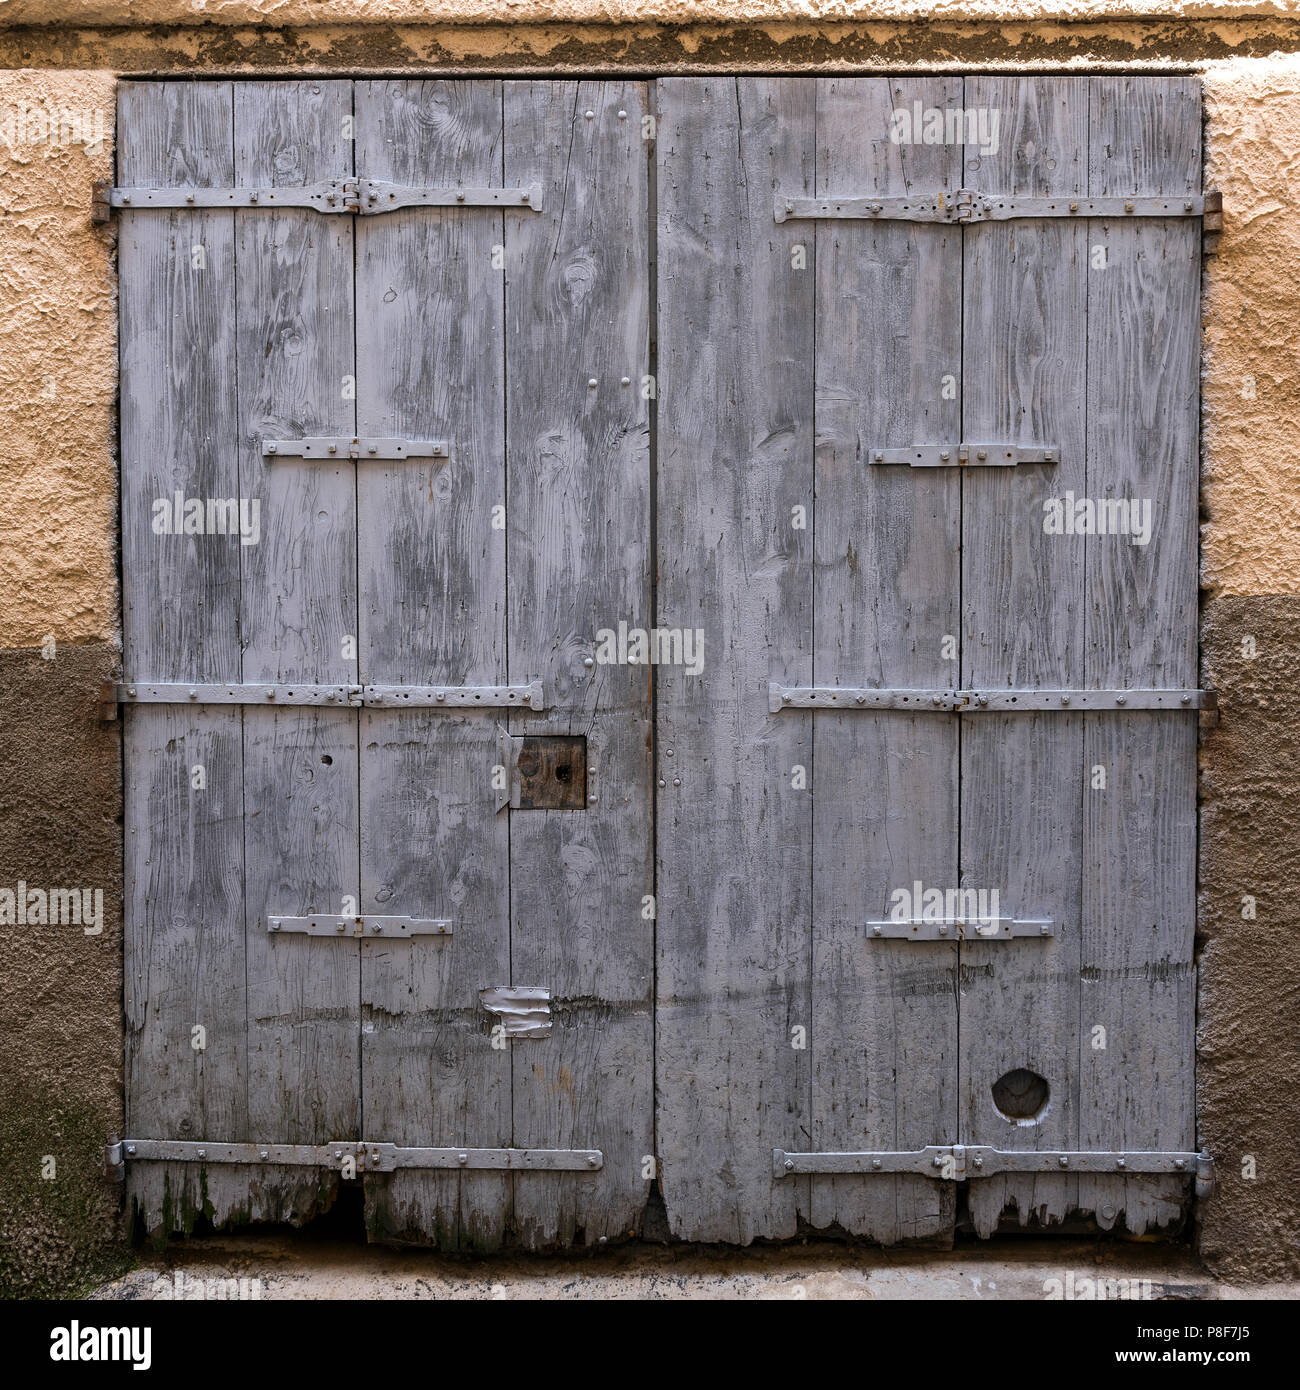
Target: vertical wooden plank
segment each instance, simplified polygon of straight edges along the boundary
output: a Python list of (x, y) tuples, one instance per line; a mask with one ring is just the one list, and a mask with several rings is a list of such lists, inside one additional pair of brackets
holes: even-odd
[[(816, 457), (814, 677), (817, 685), (954, 688), (958, 623), (959, 479), (955, 472), (871, 465), (873, 448), (957, 441), (959, 426), (961, 231), (955, 227), (829, 220), (816, 224)], [(814, 715), (813, 948), (813, 1149), (824, 1151), (908, 1149), (954, 1142), (956, 1119), (956, 945), (867, 939), (866, 920), (888, 916), (894, 889), (957, 886), (957, 717), (891, 712)], [(928, 196), (960, 186), (961, 150), (955, 145), (895, 141), (893, 112), (961, 107), (960, 78), (836, 78), (817, 82), (817, 195)], [(955, 1186), (920, 1177), (814, 1177), (810, 1220), (887, 1243), (952, 1238)]]
[[(1090, 687), (1194, 687), (1196, 680), (1200, 224), (1194, 219), (1127, 221), (1090, 222), (1089, 240), (1106, 249), (1106, 268), (1090, 275), (1087, 497), (1151, 500), (1150, 542), (1137, 546), (1125, 535), (1095, 535), (1086, 540), (1086, 673)], [(1192, 713), (1102, 715), (1086, 720), (1085, 765), (1106, 768), (1108, 789), (1085, 802), (1081, 1140), (1087, 1147), (1186, 1150), (1194, 1147), (1194, 992), (1196, 723)], [(1088, 190), (1091, 195), (1197, 194), (1201, 187), (1201, 98), (1196, 78), (1090, 79), (1092, 140)], [(1184, 1178), (1080, 1179), (1081, 1201), (1106, 1228), (1121, 1220), (1135, 1234), (1178, 1220), (1189, 1192)], [(1105, 1028), (1104, 1050), (1089, 1041), (1097, 1027)]]
[[(962, 681), (967, 688), (1078, 688), (1082, 677), (1083, 548), (1071, 537), (1044, 532), (1044, 501), (1083, 489), (1085, 340), (1088, 276), (1085, 225), (1056, 219), (971, 226), (965, 231), (963, 433), (970, 440), (1050, 444), (1060, 451), (1058, 463), (967, 469), (963, 480)], [(1007, 1149), (1074, 1148), (1078, 1132), (1078, 1015), (1081, 807), (1081, 718), (1064, 710), (1031, 714), (973, 714), (962, 719), (962, 885), (997, 890), (1006, 915), (1053, 918), (1055, 936), (983, 943), (969, 938), (961, 946), (961, 1141)], [(966, 149), (968, 179), (983, 192), (1080, 195), (1086, 183), (1088, 112), (1086, 79), (973, 77), (966, 80), (965, 108), (998, 115), (998, 149)], [(1001, 1176), (969, 1183), (969, 1211), (979, 1234), (989, 1235), (1004, 1210), (1015, 1209), (1021, 1222), (1060, 1220), (1075, 1202), (1074, 1178)], [(1016, 1069), (1034, 1072), (1048, 1083), (1051, 1098), (1037, 1115), (1003, 1112), (994, 1102), (993, 1084)]]
[(504, 85), (505, 185), (544, 187), (544, 211), (506, 213), (507, 471), (510, 681), (542, 679), (553, 708), (544, 716), (511, 715), (514, 733), (586, 735), (590, 797), (585, 810), (510, 812), (511, 981), (550, 988), (554, 1023), (548, 1038), (513, 1042), (513, 1142), (521, 1147), (602, 1149), (604, 1168), (595, 1174), (516, 1174), (514, 1204), (517, 1235), (524, 1245), (595, 1243), (638, 1231), (651, 1179), (645, 1161), (653, 1157), (652, 960), (654, 922), (643, 903), (653, 893), (650, 682), (645, 666), (593, 664), (599, 630), (651, 626), (649, 412), (641, 381), (649, 369), (648, 145), (642, 139), (646, 84), (530, 81)]
[[(385, 683), (497, 684), (505, 682), (505, 532), (492, 527), (492, 508), (505, 502), (503, 272), (492, 251), (503, 244), (503, 214), (495, 209), (419, 208), (364, 220), (357, 228), (358, 431), (449, 441), (449, 459), (364, 463), (357, 468), (362, 681)], [(491, 1016), (479, 1007), (479, 989), (509, 982), (508, 816), (497, 814), (490, 778), (497, 755), (498, 713), (466, 714), (364, 710), (361, 723), (361, 881), (363, 911), (452, 918), (451, 937), (365, 943), (362, 952), (362, 1080), (365, 1135), (405, 1145), (509, 1146), (511, 1139), (511, 1053), (490, 1045)], [(436, 80), (356, 84), (356, 161), (369, 177), (424, 186), (501, 185), (501, 84)], [(497, 1246), (510, 1219), (510, 1175), (403, 1172), (367, 1180), (368, 1226), (376, 1234), (457, 1248)]]
[[(241, 495), (260, 502), (260, 539), (245, 549), (243, 572), (243, 681), (349, 683), (355, 679), (356, 594), (355, 477), (351, 463), (262, 456), (262, 440), (354, 432), (354, 403), (344, 386), (354, 372), (352, 220), (303, 209), (237, 211)], [(339, 940), (267, 933), (268, 916), (343, 911), (358, 898), (357, 713), (346, 709), (252, 707), (244, 715), (246, 907), (249, 1005), (249, 1119), (255, 1139), (311, 1144), (361, 1137), (358, 1051), (359, 945), (351, 936)], [(352, 148), (344, 127), (352, 115), (352, 83), (312, 80), (235, 85), (235, 181), (242, 185), (303, 185), (352, 172)], [(280, 1200), (287, 1212), (338, 1180), (317, 1171), (285, 1169), (279, 1175)]]
[[(139, 680), (239, 680), (239, 536), (158, 532), (153, 524), (195, 499), (237, 497), (233, 216), (228, 211), (127, 212), (119, 225), (122, 399), (121, 417), (125, 672)], [(142, 707), (125, 711), (125, 877), (126, 1124), (133, 1137), (242, 1140), (247, 1134), (244, 956), (241, 734), (239, 709)], [(231, 84), (124, 83), (119, 92), (119, 181), (127, 186), (230, 186), (232, 175)], [(128, 1191), (148, 1229), (188, 1227), (203, 1207), (218, 1221), (246, 1204), (247, 1182), (238, 1172), (209, 1172), (204, 1184), (193, 1165), (150, 1163), (128, 1169)], [(194, 787), (199, 766), (207, 785)]]
[[(794, 768), (811, 764), (811, 716), (768, 712), (768, 680), (808, 684), (811, 678), (812, 387), (814, 275), (810, 226), (773, 220), (776, 192), (809, 195), (813, 182), (814, 85), (799, 79), (671, 78), (658, 83), (658, 624), (704, 630), (704, 671), (693, 677), (672, 666), (657, 672), (656, 738), (658, 792), (656, 1090), (661, 1182), (671, 1231), (684, 1239), (741, 1242), (794, 1235), (805, 1182), (772, 1178), (772, 1149), (810, 1146), (808, 1050), (794, 1046), (809, 1032), (812, 812), (807, 790), (794, 787)], [(807, 248), (806, 269), (794, 269), (796, 246)], [(801, 508), (809, 529), (795, 528), (796, 508)]]

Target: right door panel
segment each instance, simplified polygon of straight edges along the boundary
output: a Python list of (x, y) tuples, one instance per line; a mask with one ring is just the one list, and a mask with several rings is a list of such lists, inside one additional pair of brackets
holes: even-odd
[[(1077, 1211), (1137, 1233), (1180, 1220), (1190, 1189), (1182, 1170), (1131, 1176), (1068, 1155), (1186, 1154), (1195, 1147), (1193, 1096), (1197, 432), (1201, 171), (1199, 86), (1191, 78), (666, 79), (658, 93), (658, 621), (702, 626), (708, 662), (698, 679), (662, 671), (657, 683), (658, 877), (657, 1119), (662, 1188), (675, 1235), (740, 1241), (826, 1227), (883, 1241), (946, 1240), (964, 1214), (982, 1236), (1004, 1219), (1054, 1223)], [(941, 1157), (901, 1158), (927, 1147), (983, 1146), (1014, 1158), (992, 1177)], [(1180, 691), (1159, 711), (1123, 707), (1142, 690)], [(1021, 449), (1022, 462), (988, 467), (980, 443)], [(1036, 213), (1000, 216), (1015, 199), (1035, 200)], [(933, 467), (886, 457), (913, 448)]]

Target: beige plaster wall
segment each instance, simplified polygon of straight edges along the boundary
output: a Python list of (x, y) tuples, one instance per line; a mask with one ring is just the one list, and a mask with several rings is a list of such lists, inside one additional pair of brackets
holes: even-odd
[(116, 629), (114, 396), (116, 388), (114, 285), (109, 233), (89, 223), (92, 181), (109, 177), (112, 165), (114, 77), (107, 72), (0, 72), (0, 431), (0, 649), (40, 645), (51, 634), (62, 644), (111, 639)]

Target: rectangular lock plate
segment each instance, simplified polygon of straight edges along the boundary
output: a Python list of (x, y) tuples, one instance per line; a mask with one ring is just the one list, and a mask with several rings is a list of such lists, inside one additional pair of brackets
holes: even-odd
[(521, 809), (584, 809), (587, 803), (587, 752), (585, 735), (524, 735), (519, 741), (517, 758), (518, 802), (511, 803)]

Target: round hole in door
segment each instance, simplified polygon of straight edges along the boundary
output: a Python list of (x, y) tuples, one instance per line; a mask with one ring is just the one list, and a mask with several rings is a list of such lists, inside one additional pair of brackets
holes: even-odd
[(1050, 1096), (1050, 1086), (1043, 1077), (1028, 1069), (1018, 1068), (1004, 1074), (995, 1081), (992, 1087), (993, 1102), (1001, 1115), (1013, 1121), (1022, 1121), (1035, 1119), (1043, 1112)]

